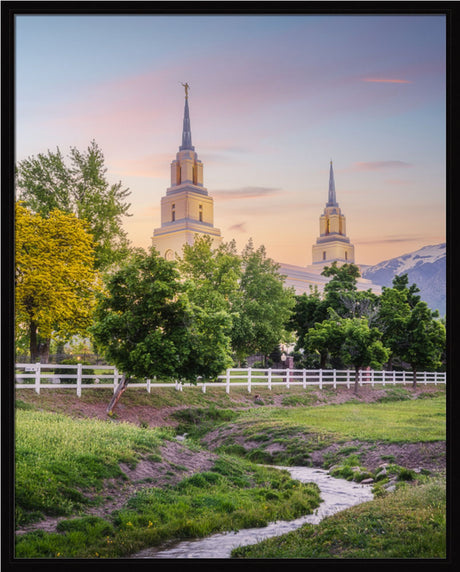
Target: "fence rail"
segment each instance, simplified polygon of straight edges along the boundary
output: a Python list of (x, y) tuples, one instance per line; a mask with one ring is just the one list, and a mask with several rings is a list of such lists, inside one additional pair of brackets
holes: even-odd
[[(38, 395), (41, 389), (53, 389), (62, 388), (75, 389), (79, 398), (83, 389), (111, 388), (115, 392), (122, 376), (115, 366), (93, 365), (33, 364), (16, 363), (15, 385), (17, 389), (34, 389)], [(335, 388), (340, 385), (346, 385), (348, 389), (355, 381), (355, 370), (264, 369), (252, 368), (233, 368), (226, 370), (225, 374), (218, 376), (216, 383), (197, 380), (197, 385), (205, 393), (207, 387), (225, 388), (228, 394), (231, 387), (246, 387), (249, 393), (254, 386), (264, 386), (270, 389), (274, 386), (282, 386), (288, 389), (292, 386), (318, 386), (321, 390), (325, 385)], [(413, 373), (406, 371), (367, 370), (359, 371), (359, 386), (368, 385), (380, 385), (413, 384)], [(182, 391), (183, 387), (193, 387), (191, 385), (180, 382), (161, 383), (148, 379), (142, 382), (134, 381), (127, 386), (145, 388), (150, 393), (152, 388), (167, 387)], [(416, 382), (424, 384), (446, 384), (446, 372), (418, 372)], [(62, 373), (68, 369), (69, 373)], [(69, 370), (76, 370), (73, 374)]]

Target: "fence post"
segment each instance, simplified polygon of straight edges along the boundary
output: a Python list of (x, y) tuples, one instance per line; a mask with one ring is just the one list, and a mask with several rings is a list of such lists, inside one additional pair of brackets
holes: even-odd
[(303, 389), (306, 389), (306, 371), (307, 370), (303, 369)]
[(40, 385), (41, 367), (40, 362), (37, 362), (35, 368), (36, 366), (35, 381), (35, 392), (38, 394), (40, 394)]
[(374, 371), (372, 368), (371, 373), (371, 385), (374, 389)]
[(227, 368), (226, 375), (226, 393), (229, 394), (230, 390), (230, 368)]
[(251, 390), (251, 369), (249, 366), (248, 371), (248, 391), (250, 394)]
[(268, 370), (268, 388), (271, 390), (272, 371), (272, 370), (270, 367)]
[(403, 377), (402, 375), (403, 379), (403, 385), (405, 385), (406, 381), (406, 372), (407, 371), (403, 370)]
[(426, 386), (427, 382), (427, 373), (425, 370), (424, 375), (424, 383)]
[(358, 380), (359, 387), (362, 387), (363, 379), (363, 371), (361, 368), (359, 371), (359, 382)]
[(79, 363), (77, 365), (77, 396), (80, 397), (81, 397), (82, 385), (82, 365), (83, 364)]
[(202, 392), (205, 393), (206, 393), (206, 385), (204, 382), (202, 385)]
[(396, 383), (396, 372), (394, 369), (392, 373), (393, 381), (393, 385), (397, 384)]
[(333, 372), (333, 388), (336, 389), (336, 369), (334, 369)]
[(151, 381), (152, 380), (148, 379), (146, 381), (146, 388), (148, 393), (150, 393), (150, 389), (151, 389), (150, 387)]
[(118, 372), (117, 368), (114, 367), (114, 393), (115, 395), (118, 384)]
[(347, 369), (347, 389), (351, 388), (350, 387), (350, 370)]
[(382, 382), (384, 388), (385, 385), (385, 371), (383, 368), (382, 373)]
[(322, 374), (323, 372), (321, 368), (319, 371), (319, 387), (321, 391), (322, 388)]
[(286, 386), (289, 390), (290, 386), (290, 380), (289, 369), (288, 367), (285, 371), (286, 372), (286, 376), (285, 383), (286, 381)]

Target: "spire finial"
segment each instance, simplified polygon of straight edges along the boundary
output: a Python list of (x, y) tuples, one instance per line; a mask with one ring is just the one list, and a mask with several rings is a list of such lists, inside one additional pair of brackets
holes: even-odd
[(190, 87), (190, 85), (186, 82), (185, 84), (183, 83), (180, 84), (185, 88), (185, 96), (187, 100), (188, 98), (188, 91)]

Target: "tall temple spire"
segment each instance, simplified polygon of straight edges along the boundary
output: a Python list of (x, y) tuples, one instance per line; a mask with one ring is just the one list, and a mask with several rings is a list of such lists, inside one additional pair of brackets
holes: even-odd
[(185, 89), (185, 103), (183, 125), (182, 140), (182, 144), (179, 148), (180, 151), (185, 150), (190, 150), (194, 151), (194, 146), (192, 146), (191, 130), (190, 121), (188, 101), (188, 97), (189, 83), (184, 83), (186, 84), (182, 84)]
[(335, 184), (332, 161), (331, 159), (330, 164), (329, 186), (328, 201), (323, 213), (320, 217), (320, 235), (317, 240), (312, 249), (312, 258), (313, 264), (329, 264), (334, 261), (342, 263), (354, 263), (354, 248), (346, 234), (346, 221), (336, 200)]
[(175, 158), (171, 163), (171, 185), (161, 199), (161, 227), (154, 229), (152, 244), (165, 259), (172, 260), (181, 255), (184, 244), (192, 245), (197, 236), (207, 236), (211, 238), (213, 244), (216, 248), (222, 241), (220, 230), (214, 227), (213, 199), (203, 185), (203, 166), (192, 144), (188, 100), (189, 83), (181, 84), (185, 89), (185, 102), (182, 141)]
[(338, 206), (336, 199), (335, 185), (333, 169), (332, 163), (332, 159), (330, 162), (329, 189), (327, 207)]

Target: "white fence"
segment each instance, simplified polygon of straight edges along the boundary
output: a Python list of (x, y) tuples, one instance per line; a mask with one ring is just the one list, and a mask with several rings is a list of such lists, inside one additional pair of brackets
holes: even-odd
[[(102, 365), (82, 365), (38, 364), (16, 364), (15, 385), (17, 389), (33, 389), (39, 394), (41, 389), (52, 389), (63, 388), (76, 389), (77, 396), (81, 396), (82, 389), (112, 388), (114, 393), (122, 376), (114, 366)], [(335, 387), (345, 384), (348, 389), (355, 381), (355, 370), (258, 369), (254, 368), (234, 368), (226, 370), (225, 374), (219, 376), (217, 382), (207, 382), (197, 381), (197, 385), (205, 393), (207, 387), (225, 388), (226, 392), (230, 393), (230, 387), (246, 387), (249, 393), (254, 386), (262, 386), (270, 389), (274, 386), (282, 386), (288, 389), (292, 386), (317, 386), (320, 390), (325, 386)], [(359, 385), (380, 385), (413, 384), (413, 373), (406, 371), (377, 371), (368, 369), (359, 371)], [(142, 382), (132, 382), (127, 387), (144, 387), (150, 394), (151, 388), (167, 387), (182, 391), (183, 387), (194, 387), (180, 382), (161, 383), (148, 379)], [(417, 383), (426, 384), (446, 384), (446, 372), (418, 372)], [(49, 370), (69, 370), (69, 373), (55, 373)], [(94, 373), (84, 373), (91, 369)]]

